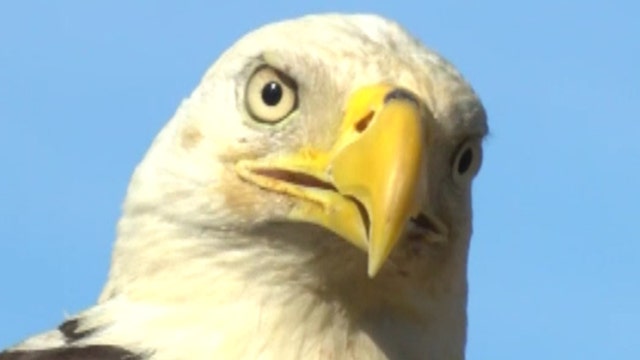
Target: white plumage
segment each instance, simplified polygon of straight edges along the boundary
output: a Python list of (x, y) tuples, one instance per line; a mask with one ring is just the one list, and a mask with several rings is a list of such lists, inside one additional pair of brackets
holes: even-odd
[[(162, 360), (203, 359), (463, 359), (466, 325), (466, 265), (471, 225), (471, 181), (481, 162), (481, 141), (486, 132), (485, 113), (476, 95), (451, 65), (386, 19), (367, 15), (320, 15), (269, 25), (247, 35), (219, 58), (154, 142), (132, 177), (119, 223), (109, 279), (97, 304), (67, 321), (60, 329), (33, 338), (0, 355), (0, 359), (47, 359), (71, 350), (69, 358), (125, 358)], [(378, 176), (392, 198), (382, 209), (402, 209), (397, 232), (391, 214), (377, 211), (379, 194), (340, 179), (342, 170), (347, 178), (358, 171), (357, 185)], [(397, 129), (403, 147), (384, 148), (400, 120), (391, 119), (388, 130), (382, 122), (385, 111), (405, 117), (408, 128), (420, 130), (418, 135)], [(349, 148), (368, 159), (345, 172), (340, 161)], [(394, 168), (379, 175), (366, 174), (379, 161)], [(368, 135), (377, 145), (358, 148)], [(367, 110), (352, 122), (350, 115)], [(378, 223), (384, 236), (376, 238)], [(406, 176), (408, 185), (396, 185)]]

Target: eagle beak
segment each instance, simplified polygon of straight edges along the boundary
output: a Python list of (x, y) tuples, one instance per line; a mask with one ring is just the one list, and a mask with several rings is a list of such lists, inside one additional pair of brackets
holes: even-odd
[(254, 160), (245, 160), (238, 163), (235, 169), (242, 178), (268, 190), (286, 194), (294, 198), (296, 204), (289, 215), (291, 219), (314, 223), (329, 229), (368, 253), (368, 273), (371, 278), (376, 275), (403, 234), (408, 221), (419, 213), (424, 200), (423, 159), (425, 155), (425, 134), (421, 117), (421, 106), (416, 97), (406, 90), (383, 85), (375, 85), (359, 89), (349, 99), (336, 142), (329, 151), (319, 151), (307, 147), (295, 153)]

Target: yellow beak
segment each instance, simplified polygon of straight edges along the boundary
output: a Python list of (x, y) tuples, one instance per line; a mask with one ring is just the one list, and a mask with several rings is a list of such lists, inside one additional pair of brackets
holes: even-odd
[(236, 170), (241, 177), (265, 189), (289, 195), (298, 200), (289, 215), (292, 219), (314, 223), (326, 227), (358, 247), (368, 252), (368, 273), (371, 278), (378, 272), (402, 235), (409, 219), (418, 214), (424, 198), (421, 183), (425, 142), (425, 133), (421, 119), (420, 106), (415, 98), (406, 91), (385, 85), (374, 85), (357, 90), (349, 100), (337, 140), (330, 151), (319, 151), (309, 148), (304, 148), (293, 154), (280, 155), (257, 160), (247, 160), (237, 163)]

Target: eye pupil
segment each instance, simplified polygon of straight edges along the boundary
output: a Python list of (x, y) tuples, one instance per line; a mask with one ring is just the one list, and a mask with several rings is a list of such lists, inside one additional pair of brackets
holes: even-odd
[(264, 86), (262, 90), (261, 96), (264, 103), (269, 106), (274, 106), (278, 104), (282, 98), (283, 94), (283, 90), (281, 85), (277, 82), (271, 81)]
[(470, 167), (472, 163), (473, 159), (473, 154), (472, 150), (468, 148), (463, 153), (460, 158), (458, 163), (457, 170), (460, 175), (464, 174)]

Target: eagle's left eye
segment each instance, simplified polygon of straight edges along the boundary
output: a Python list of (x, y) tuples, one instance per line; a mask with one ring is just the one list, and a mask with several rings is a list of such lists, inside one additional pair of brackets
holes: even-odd
[(285, 118), (296, 109), (298, 101), (297, 88), (295, 81), (281, 72), (269, 66), (262, 66), (256, 70), (250, 78), (247, 85), (245, 97), (248, 110), (252, 117), (259, 122), (269, 124), (274, 124), (279, 122)]
[(479, 169), (481, 163), (482, 153), (481, 144), (479, 140), (469, 140), (462, 144), (458, 149), (454, 157), (452, 166), (453, 178), (458, 183), (462, 183), (467, 182), (475, 176)]

